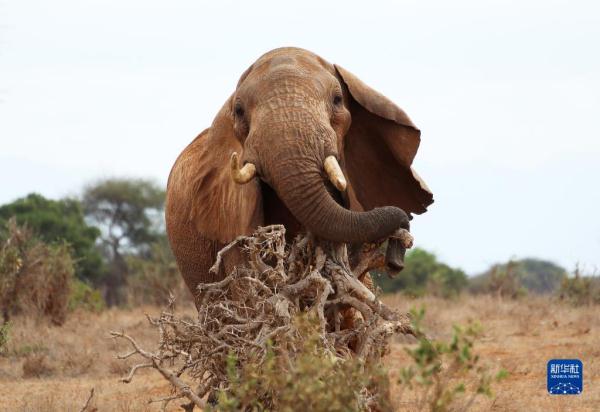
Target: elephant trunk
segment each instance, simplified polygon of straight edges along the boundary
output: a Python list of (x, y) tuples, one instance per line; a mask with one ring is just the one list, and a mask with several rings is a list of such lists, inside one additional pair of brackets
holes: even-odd
[(335, 201), (326, 186), (324, 177), (321, 170), (314, 164), (308, 171), (305, 167), (301, 173), (297, 169), (285, 168), (278, 170), (278, 178), (274, 180), (276, 190), (279, 196), (296, 218), (314, 234), (322, 238), (333, 241), (353, 243), (362, 242), (373, 242), (389, 236), (400, 227), (408, 227), (408, 217), (400, 208), (390, 206), (377, 208), (367, 212), (358, 212), (349, 210), (343, 207)]

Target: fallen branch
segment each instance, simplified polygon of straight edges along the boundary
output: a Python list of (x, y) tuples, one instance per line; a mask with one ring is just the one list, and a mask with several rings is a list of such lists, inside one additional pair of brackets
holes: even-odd
[[(117, 332), (113, 331), (109, 334), (114, 338), (119, 338), (127, 340), (133, 346), (134, 352), (150, 362), (134, 365), (126, 378), (121, 379), (121, 382), (130, 383), (138, 369), (151, 367), (156, 369), (164, 378), (168, 380), (171, 384), (182, 396), (178, 396), (177, 398), (185, 396), (198, 407), (205, 408), (207, 404), (191, 390), (189, 385), (183, 381), (172, 371), (161, 365), (164, 356), (143, 350), (134, 339), (123, 332)], [(128, 358), (130, 354), (118, 356), (119, 359)], [(166, 340), (160, 343), (165, 344)], [(163, 399), (168, 402), (167, 398)]]

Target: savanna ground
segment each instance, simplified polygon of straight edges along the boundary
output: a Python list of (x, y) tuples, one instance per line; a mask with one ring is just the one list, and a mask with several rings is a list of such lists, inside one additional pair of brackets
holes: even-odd
[[(597, 315), (598, 306), (572, 307), (545, 297), (527, 297), (517, 300), (501, 299), (489, 296), (464, 296), (453, 301), (429, 297), (411, 300), (399, 295), (384, 297), (387, 304), (402, 310), (426, 306), (425, 329), (430, 338), (448, 340), (452, 334), (452, 324), (466, 325), (469, 321), (480, 322), (484, 332), (475, 345), (475, 351), (481, 355), (482, 361), (495, 369), (505, 368), (510, 376), (493, 386), (494, 398), (479, 397), (472, 410), (547, 411), (600, 411), (600, 319)], [(143, 307), (129, 310), (112, 308), (101, 313), (78, 312), (71, 315), (63, 327), (55, 327), (22, 318), (13, 318), (7, 350), (0, 357), (0, 411), (80, 411), (92, 388), (96, 389), (92, 404), (100, 411), (151, 411), (160, 409), (158, 403), (148, 404), (148, 400), (168, 394), (168, 384), (153, 370), (142, 370), (130, 384), (119, 383), (119, 378), (125, 375), (133, 362), (115, 360), (115, 354), (128, 352), (125, 344), (108, 338), (109, 330), (124, 330), (136, 338), (142, 346), (151, 349), (156, 341), (155, 330), (149, 327), (144, 313), (157, 314), (161, 308)], [(554, 358), (580, 358), (584, 365), (584, 391), (579, 396), (550, 396), (546, 390), (546, 362)], [(406, 337), (394, 341), (386, 362), (395, 383), (400, 368), (411, 361), (403, 348), (413, 342)], [(401, 410), (415, 410), (414, 394), (395, 384), (393, 394), (397, 398)], [(178, 312), (193, 315), (192, 310), (179, 307)], [(180, 410), (174, 403), (169, 410)]]

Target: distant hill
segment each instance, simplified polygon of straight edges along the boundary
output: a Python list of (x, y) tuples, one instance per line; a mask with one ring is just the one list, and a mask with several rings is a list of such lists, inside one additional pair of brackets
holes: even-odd
[[(532, 258), (526, 258), (513, 261), (516, 276), (521, 286), (531, 293), (544, 294), (554, 293), (559, 289), (563, 279), (567, 274), (566, 269), (552, 262), (544, 260)], [(490, 279), (491, 274), (494, 270), (499, 271), (506, 271), (509, 262), (494, 265), (485, 272), (469, 279), (469, 289), (475, 293), (484, 291)]]

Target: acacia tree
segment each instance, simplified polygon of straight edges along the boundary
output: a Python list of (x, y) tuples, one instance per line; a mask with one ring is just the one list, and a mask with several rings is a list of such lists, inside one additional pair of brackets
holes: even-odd
[(158, 239), (164, 232), (162, 214), (165, 198), (165, 191), (151, 180), (137, 179), (110, 178), (98, 181), (85, 188), (82, 201), (87, 219), (101, 229), (101, 244), (103, 252), (109, 264), (109, 270), (104, 282), (105, 290), (105, 298), (108, 305), (116, 305), (124, 302), (123, 290), (128, 271), (125, 255), (141, 255), (148, 253), (151, 243)]

